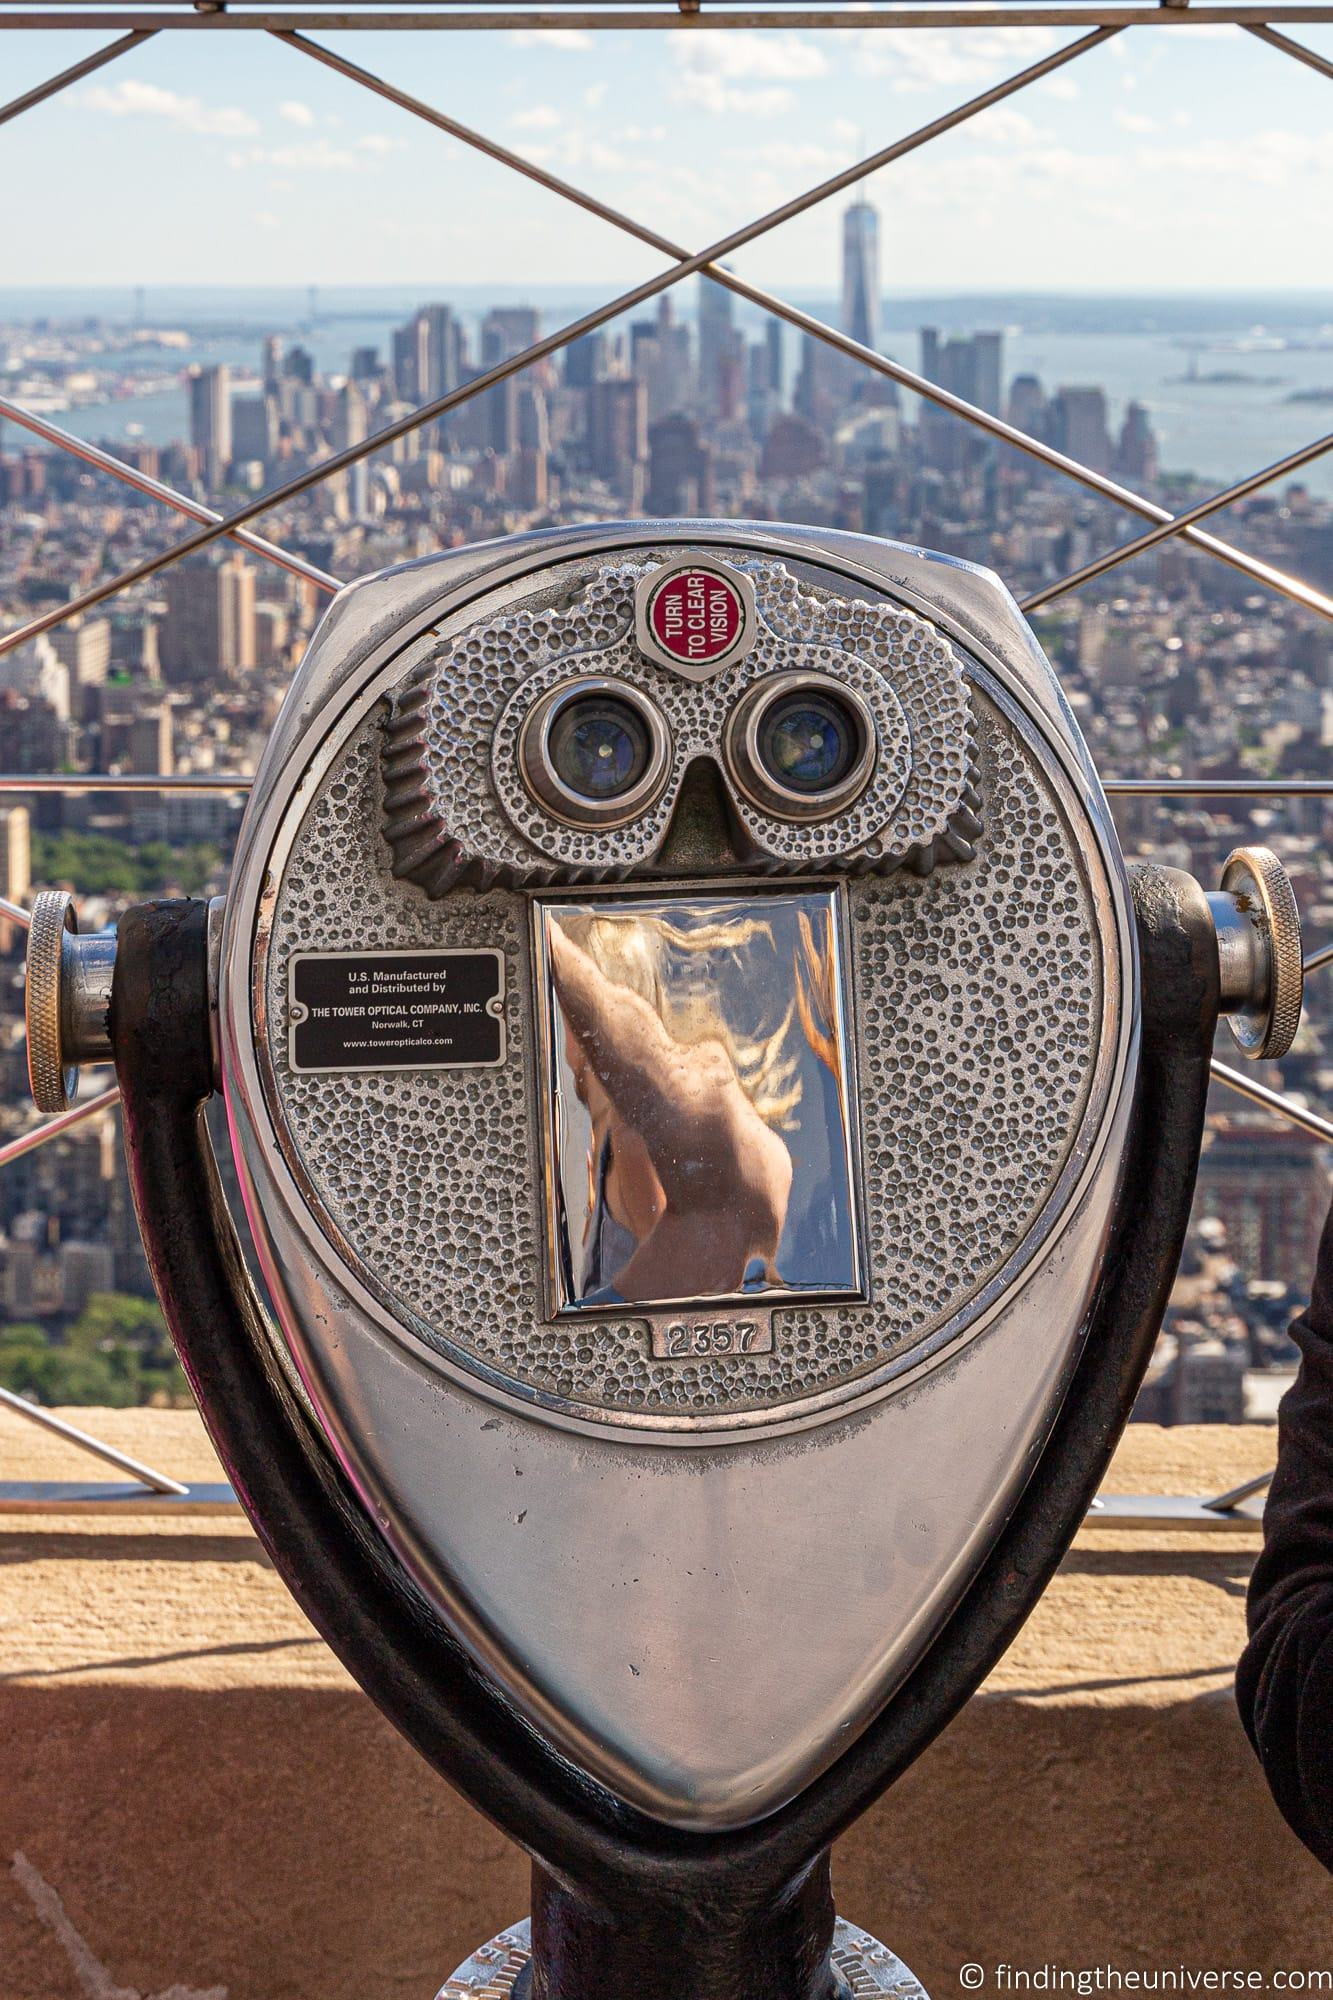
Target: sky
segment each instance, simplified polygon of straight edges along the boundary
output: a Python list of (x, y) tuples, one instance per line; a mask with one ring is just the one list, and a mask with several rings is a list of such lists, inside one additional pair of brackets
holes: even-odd
[[(422, 284), (439, 297), (455, 284), (630, 284), (661, 268), (663, 258), (262, 33), (166, 32), (0, 130), (0, 267), (6, 284)], [(867, 189), (881, 211), (884, 284), (897, 292), (1328, 289), (1333, 173), (1333, 85), (1237, 28), (1134, 28), (873, 177)], [(698, 248), (1074, 38), (1073, 31), (1010, 28), (961, 31), (362, 33), (320, 36), (329, 46), (666, 234)], [(841, 196), (734, 256), (740, 275), (788, 294), (836, 291)], [(0, 34), (0, 102), (61, 69), (108, 37), (53, 32)], [(1333, 29), (1301, 28), (1295, 34), (1333, 57)]]

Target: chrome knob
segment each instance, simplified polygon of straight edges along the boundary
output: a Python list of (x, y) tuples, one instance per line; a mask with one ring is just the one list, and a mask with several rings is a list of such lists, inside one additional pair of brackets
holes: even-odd
[(1235, 849), (1224, 864), (1221, 890), (1208, 896), (1217, 934), (1222, 1008), (1237, 1048), (1252, 1060), (1279, 1058), (1290, 1049), (1301, 1020), (1303, 997), (1303, 959), (1299, 912), (1288, 875), (1275, 854), (1264, 846)]
[(26, 962), (25, 1006), (29, 1079), (33, 1099), (40, 1112), (55, 1114), (70, 1108), (77, 1091), (78, 1069), (81, 1064), (109, 1060), (111, 1053), (108, 1016), (116, 943), (113, 931), (80, 937), (73, 898), (62, 889), (38, 892), (32, 907)]

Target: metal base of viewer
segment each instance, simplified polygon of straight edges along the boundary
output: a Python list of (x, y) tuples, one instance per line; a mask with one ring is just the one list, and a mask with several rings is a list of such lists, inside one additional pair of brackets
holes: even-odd
[[(901, 1960), (870, 1934), (839, 1918), (836, 1924), (831, 1956), (835, 1967), (854, 2000), (930, 2000), (923, 1987)], [(511, 2000), (516, 1983), (531, 1955), (529, 1919), (522, 1919), (479, 1948), (448, 1978), (435, 2000)]]

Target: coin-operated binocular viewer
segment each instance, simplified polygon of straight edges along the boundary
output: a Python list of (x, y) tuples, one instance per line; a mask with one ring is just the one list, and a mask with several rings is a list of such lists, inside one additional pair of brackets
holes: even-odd
[[(32, 924), (29, 1042), (38, 1102), (59, 1109), (79, 1061), (115, 1057), (141, 1228), (166, 1315), (224, 1463), (280, 1573), (355, 1676), (427, 1758), (534, 1856), (532, 1920), (480, 1950), (445, 1989), (542, 2000), (804, 2000), (919, 1990), (889, 1951), (834, 1917), (830, 1841), (909, 1763), (977, 1686), (1039, 1596), (1096, 1490), (1156, 1336), (1187, 1223), (1218, 1013), (1252, 1054), (1281, 1053), (1301, 1012), (1299, 933), (1286, 877), (1262, 848), (1233, 855), (1218, 894), (1167, 868), (1127, 873), (1086, 747), (1014, 602), (990, 574), (935, 556), (837, 532), (690, 522), (538, 533), (436, 557), (345, 590), (314, 638), (254, 784), (225, 906), (171, 902), (131, 910), (114, 940), (77, 937), (65, 897), (43, 897)], [(253, 1288), (221, 1195), (201, 1106), (219, 1088), (272, 1316)]]

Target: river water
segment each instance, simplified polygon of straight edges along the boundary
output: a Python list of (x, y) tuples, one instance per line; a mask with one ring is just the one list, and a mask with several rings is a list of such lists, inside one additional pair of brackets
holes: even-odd
[[(941, 300), (888, 303), (889, 320), (926, 320), (947, 331), (1004, 330), (1004, 374), (1035, 373), (1049, 392), (1064, 385), (1103, 387), (1114, 427), (1131, 397), (1145, 404), (1160, 439), (1162, 469), (1229, 483), (1333, 428), (1333, 303), (1238, 300), (1230, 313), (1222, 301), (1168, 301), (1170, 309), (1151, 314), (1127, 301)], [(120, 371), (169, 375), (174, 379), (158, 393), (53, 413), (55, 421), (76, 434), (115, 446), (134, 436), (162, 444), (188, 435), (188, 402), (182, 374), (194, 362), (256, 372), (266, 332), (306, 345), (323, 374), (345, 374), (353, 347), (371, 346), (387, 357), (392, 329), (430, 296), (450, 298), (473, 326), (490, 303), (510, 303), (521, 294), (454, 286), (320, 297), (312, 320), (306, 292), (150, 293), (143, 303), (148, 324), (184, 329), (190, 337), (185, 349), (121, 354), (107, 364)], [(21, 293), (0, 289), (0, 356), (4, 332), (38, 317), (128, 320), (127, 295), (78, 291)], [(541, 309), (543, 328), (559, 328), (590, 308), (596, 293), (537, 288), (528, 298)], [(915, 367), (919, 345), (913, 325), (891, 324), (880, 344), (894, 358)], [(1300, 475), (1312, 490), (1333, 499), (1332, 452)], [(800, 337), (787, 328), (784, 341), (788, 383), (794, 376)], [(806, 297), (805, 308), (831, 318), (832, 301)], [(754, 334), (759, 316), (741, 307), (737, 319)], [(1301, 391), (1327, 392), (1320, 400), (1291, 401)]]

